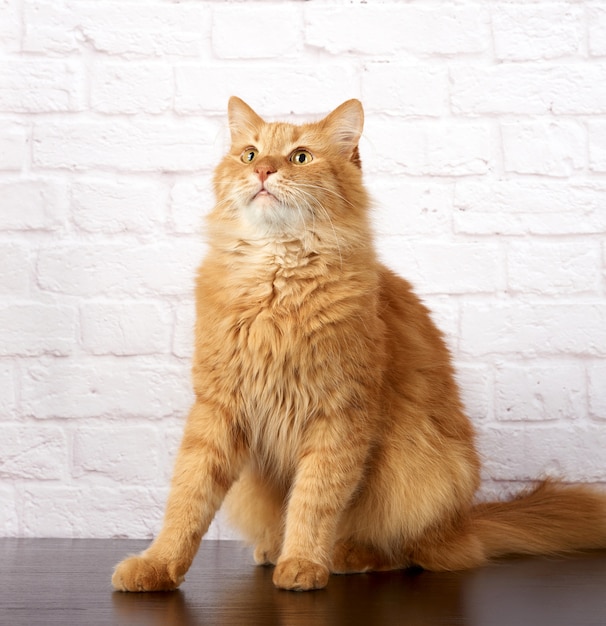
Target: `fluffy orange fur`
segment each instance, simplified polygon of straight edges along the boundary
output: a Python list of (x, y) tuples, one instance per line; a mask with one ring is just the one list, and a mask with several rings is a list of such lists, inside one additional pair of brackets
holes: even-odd
[(217, 168), (214, 181), (217, 204), (208, 221), (210, 250), (197, 275), (197, 318), (193, 372), (196, 400), (187, 421), (161, 533), (146, 551), (117, 565), (112, 581), (116, 589), (134, 591), (173, 589), (182, 582), (203, 536), (225, 497), (234, 522), (255, 546), (254, 555), (258, 564), (275, 564), (273, 580), (279, 588), (303, 590), (325, 587), (330, 574), (420, 566), (434, 570), (469, 568), (506, 553), (549, 553), (606, 546), (606, 497), (587, 488), (544, 482), (535, 490), (506, 503), (472, 504), (479, 482), (479, 464), (472, 427), (462, 408), (448, 349), (426, 310), (408, 284), (377, 261), (368, 220), (369, 198), (363, 186), (358, 147), (363, 124), (362, 104), (351, 99), (319, 122), (300, 126), (265, 122), (241, 100), (233, 97), (228, 105), (232, 147)]

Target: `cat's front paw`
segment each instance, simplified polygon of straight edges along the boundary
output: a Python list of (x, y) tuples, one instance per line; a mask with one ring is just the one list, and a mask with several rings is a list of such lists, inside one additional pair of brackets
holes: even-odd
[(178, 574), (165, 563), (149, 557), (141, 555), (128, 557), (116, 566), (112, 578), (112, 586), (119, 591), (140, 592), (155, 591), (168, 591), (176, 589), (184, 580), (184, 576)]
[(288, 558), (277, 563), (273, 576), (273, 582), (276, 587), (287, 590), (302, 591), (324, 588), (328, 584), (329, 572), (327, 567), (302, 558)]

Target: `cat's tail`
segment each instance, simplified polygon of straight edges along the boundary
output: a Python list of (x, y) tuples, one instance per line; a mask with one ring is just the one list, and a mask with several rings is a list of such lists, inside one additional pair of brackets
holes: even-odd
[(509, 555), (556, 555), (592, 549), (606, 548), (606, 495), (585, 486), (570, 486), (546, 479), (531, 491), (522, 493), (510, 501), (481, 503), (472, 508), (469, 517), (454, 525), (436, 542), (428, 542), (418, 548), (416, 563), (430, 570), (452, 570), (463, 569), (480, 565), (492, 558)]

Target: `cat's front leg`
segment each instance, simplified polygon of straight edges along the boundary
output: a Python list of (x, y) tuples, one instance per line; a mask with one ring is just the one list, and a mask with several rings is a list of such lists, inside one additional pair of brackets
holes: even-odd
[(273, 582), (278, 588), (301, 591), (324, 588), (327, 583), (337, 525), (343, 511), (348, 504), (361, 478), (367, 447), (361, 435), (357, 437), (350, 421), (343, 420), (338, 424), (320, 423), (314, 430), (301, 456), (295, 480), (288, 503), (283, 548), (274, 571)]
[(217, 408), (198, 402), (192, 407), (178, 454), (162, 530), (151, 546), (139, 555), (129, 557), (116, 566), (112, 579), (113, 588), (123, 591), (154, 591), (174, 589), (180, 585), (198, 549), (201, 540), (230, 487), (239, 473), (245, 454), (244, 446), (237, 436), (237, 431), (231, 427), (229, 416), (223, 415)]

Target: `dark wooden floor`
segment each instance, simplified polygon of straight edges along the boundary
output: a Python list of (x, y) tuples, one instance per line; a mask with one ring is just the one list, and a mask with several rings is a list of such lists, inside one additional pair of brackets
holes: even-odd
[(333, 576), (326, 590), (308, 593), (277, 591), (271, 584), (271, 570), (254, 566), (248, 549), (235, 542), (204, 542), (181, 590), (168, 593), (132, 594), (113, 592), (109, 582), (113, 565), (125, 555), (143, 549), (148, 542), (127, 540), (0, 539), (0, 624), (8, 626), (94, 626), (98, 625), (159, 626), (220, 625), (255, 626), (353, 626), (357, 624), (389, 626), (471, 625), (478, 626), (606, 626), (606, 550), (566, 560), (533, 558), (504, 561), (472, 571), (459, 573), (397, 572), (350, 576)]

